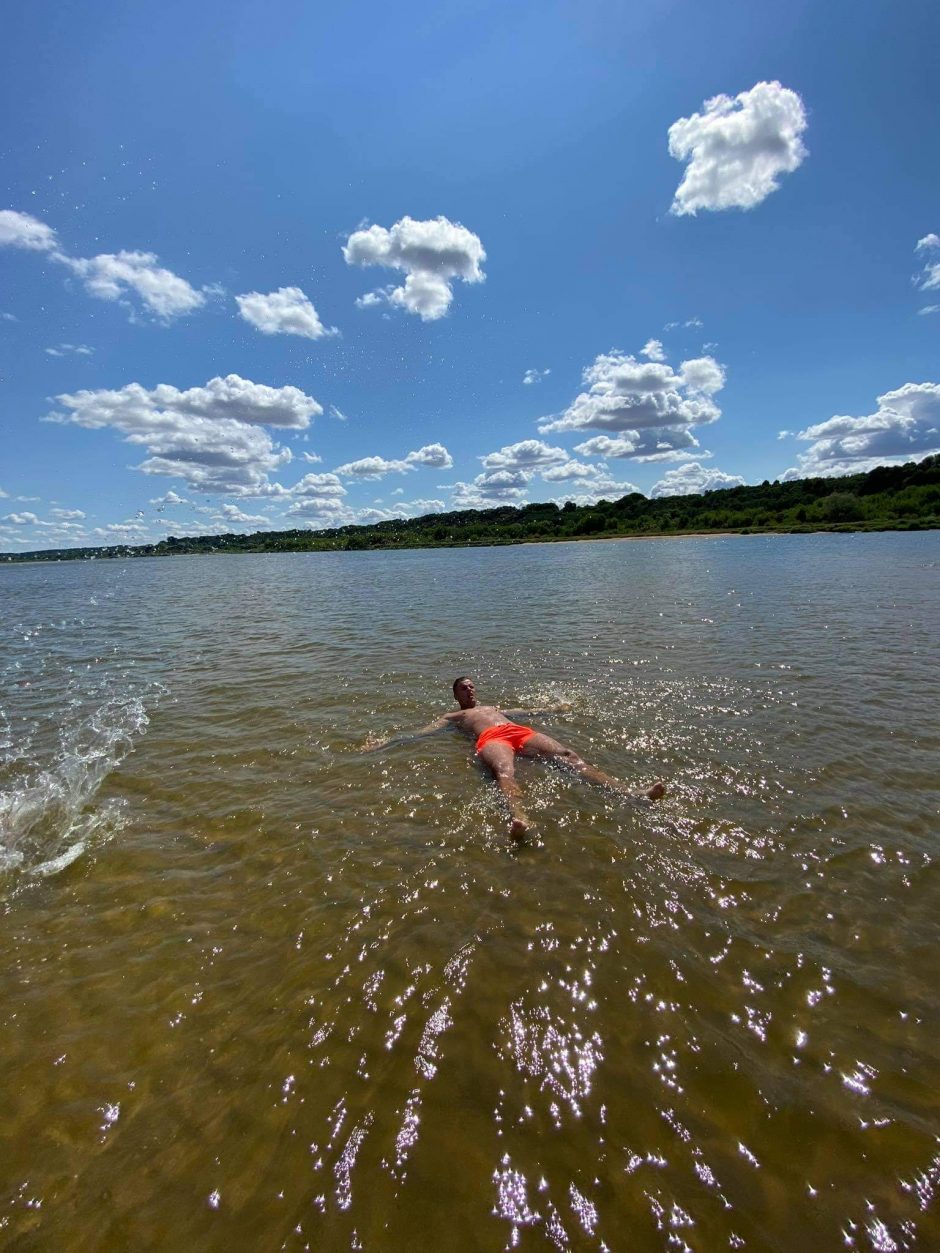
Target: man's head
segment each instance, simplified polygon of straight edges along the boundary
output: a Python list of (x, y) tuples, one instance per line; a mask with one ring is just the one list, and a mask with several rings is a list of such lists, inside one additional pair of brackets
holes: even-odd
[(475, 687), (472, 679), (468, 676), (460, 676), (453, 682), (453, 692), (455, 698), (462, 709), (472, 708), (476, 704), (475, 693)]

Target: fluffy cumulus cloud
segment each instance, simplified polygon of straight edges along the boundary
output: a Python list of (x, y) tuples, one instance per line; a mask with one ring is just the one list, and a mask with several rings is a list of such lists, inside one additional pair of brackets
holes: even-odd
[(336, 473), (307, 473), (287, 494), (291, 502), (286, 512), (286, 518), (316, 528), (344, 525), (356, 521), (355, 511), (350, 508), (345, 500), (347, 492)]
[(357, 511), (356, 520), (361, 523), (370, 524), (390, 520), (396, 520), (424, 516), (430, 514), (443, 512), (445, 508), (445, 502), (438, 499), (417, 499), (407, 502), (400, 502), (392, 508), (367, 508)]
[[(452, 504), (454, 508), (485, 508), (503, 504), (524, 504), (536, 477), (548, 485), (572, 484), (572, 492), (557, 498), (559, 502), (566, 500), (590, 504), (601, 498), (615, 498), (637, 490), (635, 484), (613, 480), (606, 466), (582, 462), (572, 458), (564, 449), (536, 440), (525, 440), (481, 457), (485, 471), (469, 482), (459, 482), (453, 486)], [(538, 499), (545, 499), (548, 493), (543, 489), (537, 493)]]
[(290, 286), (281, 288), (266, 294), (251, 292), (236, 296), (240, 316), (263, 334), (290, 334), (312, 339), (318, 339), (338, 334), (337, 328), (324, 325), (311, 301), (299, 287)]
[(402, 308), (427, 320), (437, 320), (446, 314), (453, 299), (452, 282), (457, 279), (470, 283), (480, 283), (486, 278), (481, 267), (486, 255), (480, 238), (465, 227), (442, 216), (423, 222), (406, 216), (389, 228), (373, 225), (352, 233), (343, 249), (343, 257), (349, 265), (378, 266), (399, 270), (405, 274), (404, 285), (392, 286), (369, 293), (356, 302), (362, 307), (386, 303)]
[(592, 505), (603, 499), (616, 500), (626, 495), (639, 492), (638, 486), (630, 482), (621, 481), (599, 474), (596, 478), (577, 482), (573, 489), (553, 498), (559, 504), (570, 502), (579, 505)]
[(452, 504), (455, 509), (478, 508), (488, 508), (503, 504), (518, 504), (525, 500), (527, 494), (530, 475), (522, 470), (499, 469), (486, 472), (477, 476), (470, 482), (457, 482), (452, 489)]
[(683, 461), (712, 455), (700, 450), (698, 441), (689, 429), (674, 428), (668, 431), (666, 438), (660, 439), (656, 432), (630, 432), (625, 436), (596, 436), (575, 446), (575, 451), (585, 456), (596, 456), (612, 459), (630, 459), (640, 462)]
[(695, 461), (691, 461), (664, 473), (664, 477), (653, 486), (650, 492), (651, 498), (696, 494), (744, 485), (744, 479), (738, 476), (727, 474), (713, 467), (706, 467)]
[(228, 503), (222, 505), (219, 511), (215, 516), (220, 522), (244, 525), (248, 524), (256, 526), (271, 526), (271, 520), (263, 515), (252, 515), (245, 512), (236, 505)]
[(835, 416), (825, 422), (807, 427), (798, 433), (798, 438), (810, 442), (808, 450), (798, 457), (798, 466), (786, 472), (784, 478), (837, 475), (867, 471), (879, 465), (900, 463), (921, 458), (940, 451), (940, 383), (908, 383), (897, 389), (878, 396), (876, 413), (861, 417)]
[(775, 82), (761, 82), (734, 97), (722, 94), (705, 101), (701, 112), (679, 119), (668, 129), (669, 155), (688, 164), (670, 210), (674, 215), (694, 215), (698, 210), (751, 209), (778, 188), (780, 175), (796, 171), (808, 154), (801, 137), (807, 126), (806, 112), (799, 94)]
[(426, 467), (438, 469), (450, 469), (453, 465), (453, 460), (447, 449), (439, 443), (432, 443), (407, 454), (405, 459), (409, 465)]
[(43, 252), (81, 280), (87, 292), (96, 298), (127, 303), (126, 297), (134, 295), (147, 312), (164, 322), (192, 312), (205, 304), (208, 288), (198, 290), (181, 277), (160, 265), (156, 253), (133, 250), (99, 254), (90, 258), (73, 257), (61, 249), (54, 229), (30, 215), (11, 210), (0, 211), (0, 245)]
[(298, 502), (320, 502), (326, 500), (337, 500), (347, 495), (346, 489), (336, 474), (325, 471), (325, 473), (308, 473), (291, 489), (289, 494)]
[(49, 252), (57, 249), (57, 239), (55, 230), (31, 215), (11, 210), (1, 210), (0, 215), (0, 246), (9, 246), (28, 250)]
[(600, 467), (572, 459), (561, 464), (546, 469), (541, 472), (541, 478), (547, 482), (560, 482), (576, 480), (596, 480), (600, 475)]
[(165, 322), (194, 311), (206, 303), (206, 295), (192, 286), (184, 279), (158, 264), (158, 258), (155, 253), (139, 251), (122, 251), (116, 254), (100, 254), (91, 258), (73, 258), (60, 254), (56, 257), (81, 279), (87, 292), (98, 299), (121, 302), (131, 293), (137, 296), (147, 311)]
[(575, 448), (585, 455), (628, 457), (637, 460), (681, 460), (696, 441), (691, 428), (717, 420), (721, 412), (713, 398), (726, 382), (723, 368), (713, 357), (701, 357), (682, 362), (677, 371), (664, 362), (639, 361), (633, 356), (614, 351), (597, 357), (583, 372), (586, 388), (561, 415), (546, 416), (538, 423), (541, 433), (563, 431), (612, 433), (617, 438), (593, 438)]
[(549, 445), (543, 441), (534, 439), (527, 439), (511, 445), (504, 446), (499, 450), (480, 457), (485, 470), (489, 471), (502, 469), (517, 470), (533, 470), (558, 464), (567, 460), (568, 456), (564, 449)]
[(91, 429), (111, 428), (120, 432), (128, 443), (145, 447), (148, 457), (136, 467), (146, 473), (178, 477), (197, 490), (252, 496), (287, 494), (287, 490), (270, 482), (269, 475), (291, 460), (291, 449), (278, 447), (264, 427), (304, 429), (322, 408), (313, 398), (294, 387), (271, 388), (233, 374), (184, 391), (164, 383), (149, 391), (136, 382), (118, 390), (86, 390), (58, 395), (59, 409), (47, 417), (49, 421), (72, 424)]
[[(917, 243), (915, 251), (924, 258), (922, 271), (915, 278), (915, 285), (922, 290), (933, 290), (940, 289), (940, 237), (935, 233), (931, 233), (921, 238)], [(934, 306), (920, 312), (934, 312), (937, 306)]]
[(403, 459), (387, 459), (380, 456), (367, 456), (337, 467), (336, 474), (367, 480), (378, 480), (391, 473), (405, 473), (421, 467), (448, 469), (453, 465), (453, 460), (447, 449), (438, 442), (410, 452)]
[(654, 338), (650, 338), (641, 350), (641, 355), (652, 361), (661, 362), (665, 361), (665, 354), (662, 342)]
[(543, 378), (548, 376), (552, 372), (548, 368), (541, 370), (534, 368), (530, 368), (525, 371), (523, 378), (523, 384), (530, 385), (540, 382)]

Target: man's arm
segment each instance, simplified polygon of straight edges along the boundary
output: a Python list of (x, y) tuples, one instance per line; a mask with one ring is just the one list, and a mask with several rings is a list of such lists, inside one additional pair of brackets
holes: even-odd
[(388, 746), (410, 742), (434, 734), (460, 717), (460, 713), (450, 713), (442, 716), (426, 726), (415, 731), (399, 733), (390, 737), (384, 738), (369, 736), (364, 743), (362, 751), (367, 752), (373, 752)]

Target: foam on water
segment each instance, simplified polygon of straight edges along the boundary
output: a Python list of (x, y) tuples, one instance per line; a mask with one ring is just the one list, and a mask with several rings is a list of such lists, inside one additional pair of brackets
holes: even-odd
[[(89, 712), (83, 713), (72, 707), (66, 709), (66, 723), (58, 731), (54, 750), (44, 761), (40, 750), (17, 755), (18, 777), (0, 791), (0, 873), (11, 872), (42, 877), (57, 874), (80, 857), (90, 846), (114, 835), (122, 825), (122, 805), (116, 800), (97, 801), (101, 784), (131, 750), (136, 739), (144, 733), (149, 722), (142, 695), (112, 696)], [(3, 739), (8, 745), (14, 740), (11, 725), (6, 721)]]

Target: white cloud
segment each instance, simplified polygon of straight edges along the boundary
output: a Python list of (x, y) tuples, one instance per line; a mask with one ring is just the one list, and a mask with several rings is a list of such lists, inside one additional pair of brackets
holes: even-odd
[(337, 328), (324, 326), (312, 302), (299, 287), (290, 286), (280, 288), (267, 294), (252, 292), (235, 296), (240, 316), (264, 334), (291, 334), (313, 339), (317, 339), (338, 334)]
[(149, 503), (156, 506), (161, 507), (183, 505), (187, 505), (192, 503), (175, 492), (170, 489), (164, 496), (150, 499)]
[(665, 438), (660, 438), (664, 433), (652, 431), (642, 433), (634, 431), (618, 437), (596, 436), (575, 446), (575, 451), (585, 456), (599, 456), (612, 459), (630, 459), (641, 462), (683, 461), (712, 455), (701, 450), (697, 440), (688, 429), (670, 428), (665, 433)]
[(541, 478), (547, 482), (560, 482), (574, 480), (598, 479), (601, 470), (597, 466), (572, 459), (562, 464), (541, 471)]
[(429, 499), (425, 498), (420, 498), (407, 502), (402, 502), (401, 507), (407, 510), (411, 516), (420, 516), (426, 514), (443, 512), (445, 509), (445, 502), (439, 499), (433, 498)]
[(665, 472), (664, 477), (653, 486), (650, 492), (651, 498), (690, 495), (743, 485), (745, 480), (738, 476), (726, 474), (713, 467), (706, 467), (693, 461)]
[(678, 329), (701, 329), (704, 325), (700, 318), (695, 316), (685, 321), (671, 321), (665, 324), (664, 330), (668, 332)]
[(367, 507), (356, 512), (356, 522), (363, 524), (374, 524), (383, 521), (404, 519), (407, 515), (402, 511)]
[(340, 410), (336, 405), (330, 404), (328, 412), (330, 417), (332, 417), (344, 422), (348, 421), (347, 415)]
[(301, 454), (304, 460), (309, 463), (317, 464), (322, 462), (322, 457), (317, 454), (305, 451)]
[(19, 319), (12, 313), (5, 311), (0, 311), (0, 320), (11, 322), (18, 322)]
[(244, 512), (237, 506), (233, 504), (223, 504), (215, 517), (220, 521), (244, 524), (252, 524), (258, 526), (271, 526), (271, 520), (263, 515), (251, 515)]
[(377, 480), (390, 473), (405, 473), (413, 470), (420, 466), (442, 469), (450, 468), (453, 464), (452, 457), (443, 445), (435, 443), (410, 452), (402, 459), (387, 459), (380, 456), (368, 456), (342, 465), (336, 468), (336, 474), (369, 480)]
[(358, 522), (368, 524), (391, 520), (396, 520), (424, 516), (430, 514), (444, 512), (445, 504), (442, 500), (434, 499), (416, 499), (408, 502), (403, 502), (389, 509), (367, 508), (358, 511), (356, 517)]
[(214, 535), (219, 533), (219, 522), (209, 523), (203, 522), (193, 519), (189, 519), (184, 522), (177, 520), (156, 519), (153, 525), (157, 530), (173, 533), (189, 535), (197, 534)]
[(919, 315), (929, 315), (940, 312), (940, 305), (930, 305), (921, 308), (918, 312)]
[(523, 470), (493, 470), (477, 476), (470, 483), (458, 482), (452, 487), (452, 503), (454, 508), (486, 508), (508, 503), (520, 503), (526, 496), (530, 476)]
[(571, 458), (565, 450), (536, 440), (526, 440), (481, 457), (485, 471), (469, 483), (457, 483), (453, 489), (453, 505), (457, 508), (483, 508), (506, 503), (522, 503), (536, 474), (546, 483), (578, 483), (578, 496), (566, 496), (558, 499), (577, 499), (578, 503), (591, 503), (605, 496), (617, 496), (637, 490), (634, 484), (614, 481), (605, 467), (581, 462)]
[(534, 368), (530, 368), (525, 371), (523, 378), (523, 384), (530, 385), (540, 382), (544, 378), (548, 376), (552, 371), (548, 368), (541, 370)]
[(49, 355), (55, 357), (63, 357), (68, 355), (91, 356), (95, 350), (85, 345), (75, 345), (68, 343), (61, 343), (54, 347), (47, 347), (44, 351)]
[(95, 527), (92, 534), (100, 538), (116, 538), (139, 539), (148, 531), (147, 525), (136, 521), (129, 520), (121, 523), (108, 524), (103, 527)]
[(862, 472), (883, 464), (896, 464), (918, 459), (940, 451), (940, 383), (908, 383), (877, 398), (878, 408), (874, 414), (860, 417), (836, 416), (822, 423), (810, 426), (798, 433), (798, 439), (812, 441), (806, 452), (798, 457), (798, 467), (786, 477), (825, 476)]
[(184, 391), (163, 383), (150, 391), (135, 383), (118, 390), (84, 390), (56, 397), (63, 410), (49, 415), (47, 420), (95, 429), (110, 427), (122, 433), (128, 443), (145, 446), (149, 457), (137, 467), (144, 472), (181, 478), (197, 490), (245, 495), (287, 494), (287, 490), (269, 481), (269, 474), (293, 459), (290, 449), (276, 446), (263, 426), (306, 429), (312, 416), (323, 412), (319, 403), (295, 387), (272, 388), (232, 374)]
[(642, 355), (655, 362), (662, 362), (666, 359), (662, 341), (651, 337), (640, 351)]
[(558, 464), (568, 459), (568, 453), (562, 448), (549, 445), (542, 440), (528, 439), (504, 447), (497, 451), (487, 454), (480, 458), (486, 470), (508, 469), (513, 470), (530, 470)]
[(84, 511), (77, 509), (53, 508), (50, 513), (58, 519), (65, 521), (72, 521), (78, 519), (83, 519), (87, 516)]
[(335, 473), (308, 473), (290, 490), (289, 495), (296, 499), (310, 501), (316, 500), (337, 499), (343, 497), (348, 493)]
[(786, 429), (778, 431), (777, 439), (781, 440), (792, 437), (794, 433), (789, 430)]
[(575, 449), (587, 455), (630, 457), (637, 460), (679, 460), (681, 452), (697, 445), (691, 428), (717, 420), (721, 412), (712, 398), (725, 384), (724, 368), (712, 357), (700, 357), (683, 362), (677, 371), (665, 363), (638, 360), (634, 357), (616, 351), (598, 356), (582, 375), (588, 390), (580, 394), (563, 414), (544, 417), (538, 424), (539, 432), (596, 430), (616, 433), (620, 439), (605, 443), (593, 438)]
[(722, 93), (706, 101), (702, 112), (676, 121), (668, 130), (669, 155), (688, 164), (670, 210), (675, 215), (694, 215), (698, 210), (749, 209), (759, 204), (779, 186), (779, 175), (795, 171), (808, 154), (800, 138), (807, 127), (806, 111), (799, 95), (775, 81), (761, 82), (732, 98)]
[(483, 282), (485, 277), (481, 267), (486, 255), (479, 237), (461, 225), (441, 216), (431, 220), (419, 221), (406, 216), (388, 229), (375, 225), (352, 233), (342, 251), (347, 264), (384, 266), (402, 271), (406, 276), (403, 286), (380, 289), (358, 299), (357, 304), (362, 307), (384, 303), (396, 305), (427, 320), (436, 320), (446, 314), (453, 298), (451, 283), (455, 278), (470, 283)]
[(394, 284), (388, 287), (368, 292), (355, 299), (355, 305), (359, 308), (367, 308), (379, 306), (388, 302), (389, 297), (394, 288)]
[(16, 525), (37, 525), (40, 521), (36, 514), (28, 511), (20, 512), (15, 512), (4, 516), (3, 520)]
[(420, 448), (407, 454), (405, 459), (411, 466), (421, 466), (440, 469), (450, 469), (453, 465), (453, 458), (445, 447), (439, 443), (433, 443)]
[(594, 480), (587, 480), (577, 483), (580, 490), (555, 497), (555, 503), (562, 504), (569, 502), (579, 505), (593, 505), (602, 499), (615, 500), (625, 495), (639, 492), (638, 486), (630, 482), (618, 481), (602, 476)]
[(404, 495), (404, 488), (400, 487), (396, 487), (398, 488), (393, 489), (390, 494), (394, 496), (397, 495)]
[(1, 210), (0, 215), (0, 247), (7, 246), (29, 250), (50, 252), (57, 249), (56, 231), (31, 215), (11, 210)]
[(43, 252), (81, 279), (87, 292), (99, 299), (117, 302), (133, 292), (148, 311), (164, 322), (194, 311), (206, 302), (206, 294), (216, 290), (208, 288), (197, 290), (184, 279), (159, 265), (157, 254), (137, 250), (121, 251), (115, 254), (103, 253), (90, 258), (72, 257), (59, 247), (55, 230), (31, 215), (4, 209), (0, 214), (0, 247), (8, 246)]
[(336, 468), (336, 473), (343, 476), (372, 480), (378, 480), (390, 473), (405, 473), (413, 468), (407, 461), (399, 459), (388, 459), (374, 455), (364, 457), (341, 465)]
[(122, 251), (116, 254), (100, 254), (91, 258), (73, 258), (60, 253), (55, 256), (83, 281), (86, 291), (94, 297), (109, 301), (119, 301), (131, 292), (137, 295), (147, 309), (164, 322), (194, 311), (206, 302), (204, 291), (195, 290), (185, 279), (158, 265), (157, 254), (140, 251)]
[(357, 521), (357, 513), (341, 499), (330, 496), (310, 496), (294, 503), (287, 511), (286, 518), (299, 520), (314, 528), (346, 525)]
[[(923, 271), (915, 278), (915, 285), (922, 290), (932, 290), (940, 288), (940, 237), (936, 233), (931, 233), (917, 241), (915, 252), (928, 254), (928, 258), (924, 263)], [(936, 305), (928, 310), (921, 310), (922, 313), (935, 311)]]

